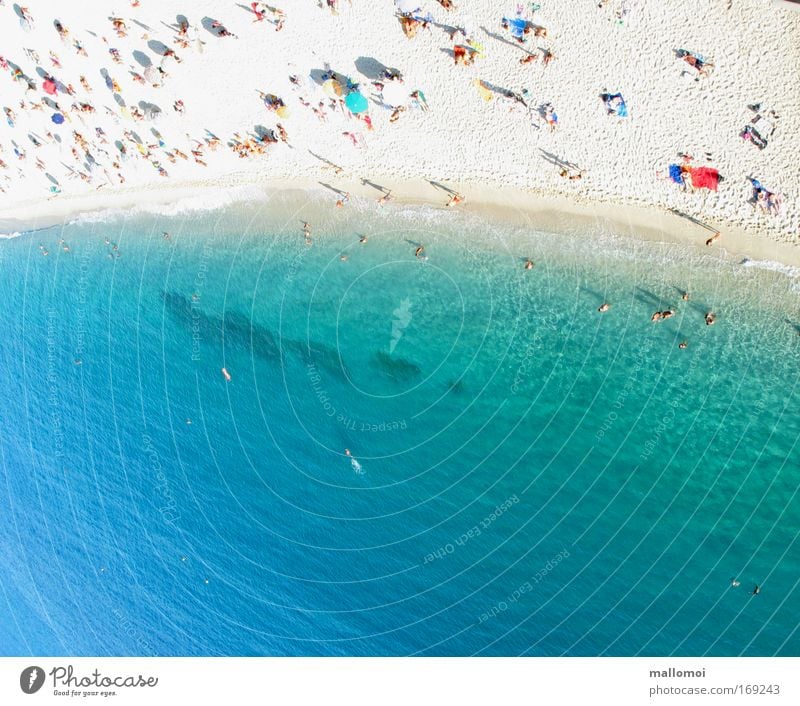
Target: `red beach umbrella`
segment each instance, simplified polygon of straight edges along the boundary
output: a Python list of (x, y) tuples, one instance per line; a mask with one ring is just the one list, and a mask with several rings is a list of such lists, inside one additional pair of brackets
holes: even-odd
[(55, 82), (51, 79), (46, 79), (43, 83), (43, 90), (50, 95), (55, 95), (57, 92), (57, 87)]

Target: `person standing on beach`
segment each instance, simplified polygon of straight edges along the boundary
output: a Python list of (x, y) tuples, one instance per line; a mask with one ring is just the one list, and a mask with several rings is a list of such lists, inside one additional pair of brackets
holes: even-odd
[(448, 201), (446, 205), (447, 207), (451, 207), (460, 203), (464, 202), (464, 197), (457, 193), (453, 193)]

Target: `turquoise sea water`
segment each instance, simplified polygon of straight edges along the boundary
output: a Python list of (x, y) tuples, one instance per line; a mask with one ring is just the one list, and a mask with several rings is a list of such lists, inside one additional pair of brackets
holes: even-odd
[[(0, 513), (0, 654), (158, 655), (800, 655), (797, 605), (800, 598), (798, 463), (798, 279), (678, 246), (642, 243), (597, 232), (558, 235), (489, 223), (465, 214), (408, 208), (331, 208), (279, 196), (267, 202), (171, 216), (141, 213), (102, 216), (0, 242), (0, 383)], [(651, 312), (672, 306), (678, 313), (669, 321), (650, 323)], [(304, 245), (300, 219), (313, 223), (313, 246)], [(718, 324), (706, 327), (703, 314), (715, 310)], [(417, 243), (426, 246), (427, 261), (413, 257)], [(528, 255), (538, 264), (528, 272), (521, 265)]]

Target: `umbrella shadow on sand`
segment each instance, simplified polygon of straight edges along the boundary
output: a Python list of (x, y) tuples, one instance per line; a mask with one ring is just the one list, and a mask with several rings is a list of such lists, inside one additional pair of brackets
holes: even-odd
[(149, 68), (147, 67), (152, 66), (152, 62), (149, 56), (148, 56), (143, 52), (139, 50), (135, 50), (133, 53), (133, 58), (138, 64), (144, 68)]
[(385, 65), (381, 62), (374, 58), (361, 56), (355, 60), (354, 64), (357, 70), (364, 76), (371, 81), (375, 81), (385, 79), (387, 74), (398, 75), (401, 73), (398, 69), (389, 67)]
[(149, 40), (147, 43), (149, 49), (157, 55), (164, 56), (169, 49), (164, 43), (157, 40)]

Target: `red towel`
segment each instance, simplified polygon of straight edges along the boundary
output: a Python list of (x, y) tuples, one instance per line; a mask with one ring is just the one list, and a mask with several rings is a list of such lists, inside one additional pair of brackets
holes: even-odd
[(716, 169), (708, 167), (699, 167), (690, 169), (692, 187), (697, 188), (707, 188), (717, 192), (719, 181), (719, 173)]

